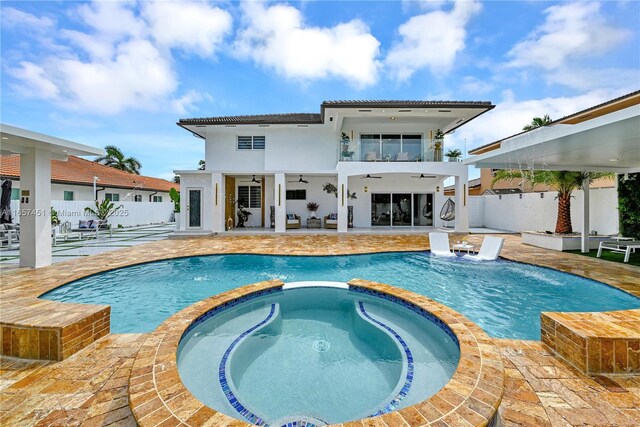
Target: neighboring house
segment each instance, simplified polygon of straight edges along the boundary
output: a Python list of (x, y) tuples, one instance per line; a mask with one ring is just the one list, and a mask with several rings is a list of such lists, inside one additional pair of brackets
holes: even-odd
[[(446, 199), (443, 193), (443, 180), (453, 176), (457, 185), (455, 230), (462, 232), (468, 231), (467, 180), (467, 167), (461, 163), (443, 161), (447, 142), (436, 138), (437, 130), (447, 134), (494, 107), (490, 102), (432, 101), (324, 101), (319, 114), (299, 113), (181, 119), (177, 124), (205, 141), (205, 170), (185, 170), (175, 171), (181, 178), (181, 218), (179, 232), (196, 234), (224, 231), (237, 221), (238, 200), (250, 214), (247, 224), (256, 227), (274, 228), (276, 232), (283, 232), (297, 221), (287, 217), (299, 216), (303, 227), (307, 225), (307, 202), (319, 203), (318, 216), (324, 220), (326, 215), (337, 214), (337, 232), (346, 232), (349, 226), (360, 227), (389, 226), (393, 227), (442, 226), (439, 213)], [(338, 196), (322, 191), (325, 183), (334, 186)], [(347, 197), (352, 193), (357, 194), (355, 199)]]
[[(537, 183), (533, 189), (530, 184), (519, 179), (510, 181), (506, 180), (500, 180), (492, 185), (495, 169), (481, 168), (481, 177), (469, 181), (468, 187), (469, 189), (469, 195), (475, 196), (480, 195), (493, 195), (512, 194), (536, 192), (554, 191), (551, 187)], [(589, 187), (593, 189), (615, 187), (615, 178), (601, 178), (593, 181)], [(445, 195), (452, 197), (455, 193), (454, 185), (445, 186)]]
[[(469, 180), (468, 185), (468, 195), (473, 196), (482, 195), (481, 186), (481, 178), (476, 178), (478, 179)], [(444, 188), (444, 192), (445, 196), (455, 196), (455, 185), (449, 185)]]
[[(100, 200), (107, 199), (115, 201), (160, 202), (170, 202), (169, 189), (174, 188), (179, 189), (179, 185), (162, 179), (138, 175), (126, 172), (75, 156), (68, 156), (68, 161), (51, 160), (51, 200)], [(13, 180), (12, 199), (19, 199), (20, 179), (20, 156), (0, 156), (0, 178)], [(96, 193), (94, 196), (94, 177), (97, 177), (96, 186)]]

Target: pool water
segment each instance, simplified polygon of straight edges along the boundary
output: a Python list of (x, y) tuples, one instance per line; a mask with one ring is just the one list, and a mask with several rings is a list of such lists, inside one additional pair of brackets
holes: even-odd
[(458, 364), (460, 353), (456, 340), (429, 319), (394, 302), (375, 296), (346, 289), (312, 287), (278, 291), (254, 298), (215, 314), (190, 329), (181, 340), (177, 356), (178, 368), (183, 383), (203, 403), (230, 416), (257, 424), (283, 425), (288, 423), (305, 421), (317, 425), (339, 423), (385, 413), (417, 403), (433, 395), (449, 381)]
[(139, 333), (152, 331), (169, 316), (199, 300), (241, 286), (269, 279), (280, 279), (286, 282), (299, 281), (346, 281), (357, 278), (385, 283), (421, 294), (443, 303), (465, 315), (480, 326), (492, 337), (523, 339), (540, 339), (540, 311), (603, 311), (640, 308), (640, 299), (619, 290), (598, 282), (550, 269), (503, 260), (487, 262), (477, 262), (456, 258), (438, 258), (426, 252), (410, 252), (341, 256), (320, 256), (214, 255), (161, 261), (105, 272), (79, 280), (53, 290), (42, 296), (51, 300), (111, 305), (111, 332), (116, 333)]

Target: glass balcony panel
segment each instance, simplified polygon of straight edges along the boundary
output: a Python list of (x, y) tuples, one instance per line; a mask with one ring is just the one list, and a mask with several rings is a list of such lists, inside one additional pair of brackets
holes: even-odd
[(363, 161), (377, 161), (381, 160), (380, 147), (380, 135), (361, 135), (360, 154), (360, 159)]
[(397, 157), (396, 161), (424, 161), (421, 154), (422, 150), (422, 140), (421, 135), (403, 135), (402, 140), (402, 153)]
[(401, 151), (401, 135), (382, 135), (382, 160), (389, 161), (395, 161), (398, 155)]

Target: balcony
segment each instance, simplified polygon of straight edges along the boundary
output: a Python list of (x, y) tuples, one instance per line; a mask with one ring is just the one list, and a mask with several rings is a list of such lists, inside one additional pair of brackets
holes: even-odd
[(397, 138), (384, 138), (380, 139), (366, 138), (351, 141), (347, 144), (343, 142), (338, 144), (339, 161), (368, 162), (439, 162), (443, 161), (443, 145), (442, 141), (423, 140), (420, 136), (401, 136), (399, 134)]

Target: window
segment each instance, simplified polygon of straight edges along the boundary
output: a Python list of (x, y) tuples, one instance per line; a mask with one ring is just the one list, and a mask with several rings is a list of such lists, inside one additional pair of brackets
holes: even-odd
[(134, 202), (142, 202), (142, 195), (135, 195), (134, 198)]
[(304, 189), (300, 189), (298, 190), (287, 190), (286, 193), (286, 200), (306, 200), (306, 190)]
[(366, 161), (377, 161), (381, 160), (394, 161), (411, 161), (420, 160), (422, 148), (422, 135), (416, 134), (360, 134), (361, 144), (361, 157)]
[(238, 198), (238, 204), (240, 204), (247, 208), (261, 208), (261, 186), (239, 186), (237, 194)]
[(161, 196), (153, 196), (153, 202), (161, 202), (163, 201), (163, 197)]
[(237, 141), (237, 146), (238, 150), (265, 150), (265, 136), (238, 136)]
[(73, 191), (64, 191), (63, 198), (63, 200), (68, 201), (73, 201), (74, 199), (74, 195)]
[(11, 200), (19, 200), (20, 198), (20, 189), (18, 188), (12, 188), (11, 196)]
[(119, 201), (119, 194), (117, 193), (105, 193), (105, 200), (113, 201), (115, 202)]

